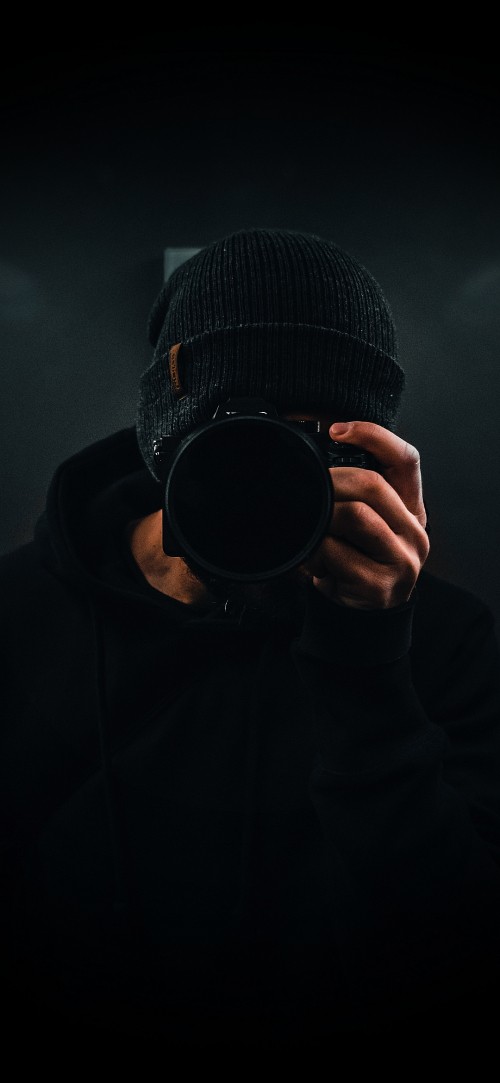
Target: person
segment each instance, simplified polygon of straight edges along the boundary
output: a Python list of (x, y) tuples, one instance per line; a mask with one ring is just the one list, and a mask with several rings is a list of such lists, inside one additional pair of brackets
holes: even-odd
[[(208, 245), (173, 272), (154, 304), (148, 325), (153, 357), (141, 380), (137, 422), (72, 456), (57, 469), (33, 541), (1, 559), (4, 683), (2, 769), (6, 953), (12, 1019), (57, 1015), (81, 1030), (160, 1035), (171, 1043), (299, 1043), (360, 1034), (443, 1032), (495, 1019), (494, 991), (498, 970), (500, 795), (499, 659), (491, 610), (473, 594), (425, 571), (429, 540), (418, 453), (395, 428), (405, 378), (397, 356), (394, 322), (381, 288), (364, 266), (329, 240), (294, 230), (243, 229)], [(162, 538), (163, 492), (154, 449), (163, 435), (184, 438), (210, 421), (219, 405), (235, 397), (261, 396), (287, 425), (309, 418), (340, 444), (355, 445), (373, 455), (379, 468), (332, 467), (333, 509), (320, 543), (295, 567), (259, 582), (218, 575), (186, 556), (169, 554)]]

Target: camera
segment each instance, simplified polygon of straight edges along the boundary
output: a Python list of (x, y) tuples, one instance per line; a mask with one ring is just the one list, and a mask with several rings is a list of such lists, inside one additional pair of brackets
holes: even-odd
[(162, 436), (154, 445), (155, 468), (163, 487), (163, 549), (167, 555), (184, 557), (213, 576), (248, 582), (270, 579), (298, 567), (313, 553), (326, 533), (333, 509), (334, 489), (329, 469), (342, 465), (376, 470), (377, 464), (371, 455), (359, 448), (333, 441), (317, 421), (294, 421), (281, 418), (273, 404), (259, 398), (232, 398), (217, 407), (212, 419), (185, 436)]

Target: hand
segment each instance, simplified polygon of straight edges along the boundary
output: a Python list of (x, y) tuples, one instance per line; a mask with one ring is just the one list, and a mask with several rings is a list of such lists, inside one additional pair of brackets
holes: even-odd
[(332, 439), (358, 446), (373, 454), (383, 471), (383, 475), (370, 470), (351, 467), (335, 467), (330, 469), (335, 495), (333, 512), (328, 533), (304, 567), (313, 575), (314, 586), (332, 601), (351, 607), (367, 609), (383, 609), (398, 606), (409, 599), (430, 548), (425, 528), (426, 514), (423, 502), (419, 455), (416, 449), (390, 431), (373, 423), (356, 421), (329, 427)]

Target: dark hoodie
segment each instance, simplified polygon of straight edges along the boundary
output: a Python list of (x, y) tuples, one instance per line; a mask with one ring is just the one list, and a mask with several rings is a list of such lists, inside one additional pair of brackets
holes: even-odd
[(309, 585), (303, 621), (271, 619), (249, 610), (230, 611), (222, 605), (189, 606), (150, 588), (127, 550), (127, 526), (160, 507), (160, 490), (143, 465), (133, 429), (126, 429), (70, 458), (56, 473), (33, 542), (2, 559), (3, 665), (2, 840), (5, 857), (4, 928), (12, 1018), (32, 1019), (56, 1012), (73, 1025), (163, 1035), (170, 1041), (298, 1041), (411, 1026), (482, 1025), (492, 1004), (499, 958), (500, 846), (500, 721), (499, 662), (491, 613), (476, 597), (423, 571), (410, 602), (394, 610), (356, 611), (331, 603)]

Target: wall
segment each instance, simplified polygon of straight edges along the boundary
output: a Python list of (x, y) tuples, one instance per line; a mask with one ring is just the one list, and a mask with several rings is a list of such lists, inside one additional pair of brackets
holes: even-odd
[(380, 281), (394, 312), (408, 385), (398, 430), (420, 449), (432, 531), (429, 567), (482, 596), (500, 617), (498, 441), (500, 243), (498, 205), (498, 91), (495, 63), (470, 51), (404, 50), (373, 41), (366, 48), (320, 25), (267, 33), (255, 25), (183, 40), (169, 50), (159, 35), (83, 50), (54, 50), (7, 59), (3, 72), (3, 185), (0, 264), (2, 361), (1, 429), (2, 505), (0, 547), (4, 552), (27, 540), (44, 505), (46, 487), (58, 462), (87, 444), (134, 421), (138, 378), (149, 357), (145, 328), (148, 312), (162, 281), (164, 247), (204, 245), (230, 231), (252, 225), (302, 229), (328, 236), (364, 263)]

